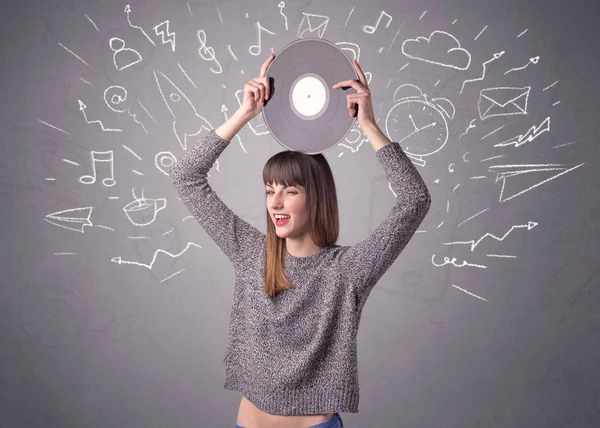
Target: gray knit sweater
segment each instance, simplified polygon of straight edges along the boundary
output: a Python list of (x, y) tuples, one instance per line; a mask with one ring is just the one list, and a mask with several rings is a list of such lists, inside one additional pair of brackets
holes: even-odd
[(236, 277), (226, 350), (223, 361), (225, 368), (225, 389), (239, 391), (264, 412), (281, 415), (305, 415), (341, 412), (358, 413), (359, 391), (357, 364), (357, 334), (363, 306), (373, 287), (398, 257), (421, 223), (430, 206), (430, 195), (422, 177), (396, 141), (386, 145), (375, 153), (396, 195), (396, 203), (386, 219), (365, 239), (351, 246), (332, 245), (306, 257), (295, 257), (284, 251), (284, 267), (293, 288), (270, 297), (263, 291), (266, 236), (229, 209), (207, 182), (207, 173), (229, 142), (221, 138), (212, 129), (173, 166), (170, 175), (179, 195), (192, 215), (233, 264)]

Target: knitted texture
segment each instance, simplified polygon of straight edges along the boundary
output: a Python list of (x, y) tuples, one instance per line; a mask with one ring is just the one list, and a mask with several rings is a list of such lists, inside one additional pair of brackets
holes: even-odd
[(357, 362), (357, 334), (363, 307), (373, 287), (398, 257), (413, 235), (429, 210), (431, 201), (429, 192), (422, 178), (397, 142), (387, 144), (375, 153), (396, 196), (396, 203), (385, 220), (365, 239), (351, 246), (332, 245), (306, 257), (293, 257), (284, 249), (284, 263), (286, 275), (294, 287), (270, 298), (263, 290), (266, 235), (231, 211), (211, 188), (206, 174), (230, 142), (221, 138), (212, 129), (172, 167), (170, 175), (180, 198), (211, 239), (217, 244), (234, 266), (236, 277), (226, 350), (223, 360), (225, 368), (225, 389), (240, 392), (259, 408), (268, 413), (282, 415), (304, 415), (348, 412), (358, 413), (359, 393)]

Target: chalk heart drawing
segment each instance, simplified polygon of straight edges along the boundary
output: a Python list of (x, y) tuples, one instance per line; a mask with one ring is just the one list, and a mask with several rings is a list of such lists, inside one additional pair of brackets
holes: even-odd
[(136, 226), (145, 226), (150, 224), (155, 221), (158, 212), (159, 212), (166, 207), (166, 198), (150, 199), (144, 197), (142, 191), (142, 198), (137, 198), (134, 193), (134, 200), (122, 208), (123, 210), (130, 221), (130, 222)]
[(466, 49), (462, 48), (459, 41), (452, 35), (443, 31), (435, 30), (427, 37), (420, 36), (414, 39), (406, 39), (402, 45), (402, 53), (409, 58), (460, 70), (467, 70), (471, 62), (471, 55)]

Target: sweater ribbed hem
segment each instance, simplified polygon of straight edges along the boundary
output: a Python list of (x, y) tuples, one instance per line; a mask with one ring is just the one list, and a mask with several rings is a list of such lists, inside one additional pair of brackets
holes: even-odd
[(356, 382), (346, 381), (336, 384), (331, 383), (326, 385), (294, 389), (283, 389), (270, 386), (262, 387), (244, 383), (234, 370), (227, 369), (225, 382), (223, 388), (228, 390), (241, 392), (244, 396), (260, 409), (271, 414), (290, 416), (335, 413), (358, 413), (359, 397), (359, 387)]

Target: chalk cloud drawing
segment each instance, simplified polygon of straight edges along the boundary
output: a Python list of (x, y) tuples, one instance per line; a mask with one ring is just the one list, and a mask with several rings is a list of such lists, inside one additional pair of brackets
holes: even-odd
[(444, 31), (436, 30), (427, 37), (420, 36), (414, 39), (406, 39), (402, 45), (402, 53), (409, 58), (423, 61), (445, 67), (461, 70), (465, 70), (469, 68), (471, 60), (471, 55), (466, 49), (462, 48), (459, 41), (452, 35)]

